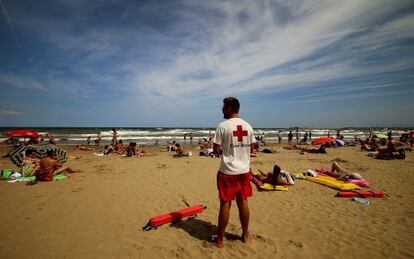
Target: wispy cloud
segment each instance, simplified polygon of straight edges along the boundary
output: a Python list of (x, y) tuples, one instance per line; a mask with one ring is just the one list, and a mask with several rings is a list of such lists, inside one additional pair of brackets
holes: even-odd
[[(383, 16), (390, 15), (397, 10), (404, 7), (405, 1), (381, 8), (382, 2), (362, 3), (358, 1), (348, 1), (335, 4), (321, 5), (319, 10), (298, 8), (288, 6), (287, 9), (292, 8), (291, 13), (304, 13), (308, 14), (289, 23), (278, 24), (269, 6), (251, 1), (239, 4), (236, 9), (231, 5), (210, 5), (211, 11), (224, 10), (222, 14), (223, 18), (218, 21), (201, 20), (206, 31), (210, 32), (191, 45), (196, 46), (188, 50), (182, 49), (173, 62), (166, 66), (142, 73), (138, 70), (134, 84), (147, 94), (180, 97), (196, 97), (200, 91), (210, 96), (237, 94), (255, 92), (266, 89), (271, 90), (278, 90), (309, 86), (322, 81), (359, 76), (367, 76), (390, 71), (401, 70), (414, 67), (413, 60), (409, 57), (400, 57), (393, 59), (391, 55), (397, 51), (393, 48), (401, 40), (413, 38), (414, 20), (412, 15), (397, 18), (384, 24), (378, 23)], [(388, 55), (387, 63), (364, 64), (369, 57), (379, 55)], [(238, 18), (241, 13), (245, 14), (245, 21), (241, 23)], [(372, 10), (377, 10), (376, 15), (366, 15)], [(309, 60), (303, 60), (319, 52), (317, 56)], [(272, 73), (263, 73), (273, 69)], [(206, 47), (202, 42), (209, 42)], [(382, 54), (376, 53), (381, 48)]]
[[(388, 94), (395, 97), (389, 90), (393, 87), (399, 92), (404, 92), (410, 79), (408, 75), (414, 71), (413, 48), (414, 30), (414, 4), (411, 0), (380, 1), (329, 1), (273, 0), (251, 1), (156, 1), (146, 2), (105, 0), (101, 1), (74, 1), (60, 0), (50, 4), (46, 12), (41, 8), (28, 11), (23, 2), (13, 10), (15, 29), (23, 35), (29, 35), (27, 44), (35, 46), (30, 58), (35, 61), (26, 66), (5, 66), (0, 73), (0, 86), (19, 89), (35, 89), (49, 92), (56, 96), (69, 95), (108, 101), (116, 107), (125, 111), (125, 117), (134, 115), (132, 108), (141, 118), (150, 119), (155, 108), (162, 113), (173, 113), (171, 105), (181, 114), (192, 118), (192, 111), (217, 102), (220, 97), (227, 95), (245, 96), (254, 99), (264, 95), (277, 97), (279, 93), (292, 93), (303, 98), (323, 98), (332, 96), (329, 91), (341, 93), (341, 101), (375, 97), (373, 93), (363, 93), (364, 90), (385, 89), (377, 98)], [(160, 116), (158, 120), (167, 120), (166, 116)], [(108, 105), (101, 103), (101, 107), (109, 109)]]
[(39, 90), (43, 90), (46, 88), (44, 84), (38, 80), (32, 77), (28, 76), (12, 74), (0, 74), (0, 87), (3, 88), (13, 88), (26, 89)]
[(16, 111), (4, 110), (0, 110), (0, 116), (14, 116), (21, 115), (24, 113)]
[(0, 0), (0, 6), (5, 17), (8, 25), (13, 36), (13, 38), (16, 44), (18, 44), (18, 42), (15, 29), (14, 28), (13, 24), (6, 8), (2, 0)]

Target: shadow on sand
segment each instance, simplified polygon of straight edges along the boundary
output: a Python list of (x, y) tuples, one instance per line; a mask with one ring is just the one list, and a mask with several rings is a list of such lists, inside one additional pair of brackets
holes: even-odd
[[(195, 218), (193, 218), (188, 220), (179, 222), (171, 225), (172, 227), (184, 230), (186, 232), (190, 235), (202, 241), (206, 241), (211, 242), (213, 241), (212, 237), (216, 234), (217, 230), (217, 226), (205, 221)], [(225, 238), (229, 240), (238, 240), (241, 238), (240, 236), (225, 232)]]

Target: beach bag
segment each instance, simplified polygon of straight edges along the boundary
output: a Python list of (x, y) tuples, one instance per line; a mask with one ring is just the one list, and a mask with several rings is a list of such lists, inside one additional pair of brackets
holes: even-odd
[(263, 149), (263, 151), (261, 152), (266, 153), (273, 153), (272, 150), (268, 149)]
[(0, 178), (1, 180), (5, 180), (10, 179), (10, 177), (13, 173), (12, 169), (2, 169), (1, 173), (0, 174)]

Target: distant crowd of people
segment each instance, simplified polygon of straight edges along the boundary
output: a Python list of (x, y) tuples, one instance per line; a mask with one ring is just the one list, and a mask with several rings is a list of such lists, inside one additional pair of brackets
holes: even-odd
[[(375, 158), (380, 159), (405, 159), (406, 155), (405, 154), (405, 149), (403, 145), (404, 143), (400, 141), (394, 139), (393, 140), (391, 130), (388, 134), (388, 139), (381, 138), (381, 140), (378, 136), (374, 134), (370, 134), (370, 136), (364, 140), (360, 139), (361, 151), (375, 152)], [(410, 145), (412, 149), (413, 144), (413, 140), (411, 136)], [(385, 141), (386, 148), (380, 146), (383, 146)]]

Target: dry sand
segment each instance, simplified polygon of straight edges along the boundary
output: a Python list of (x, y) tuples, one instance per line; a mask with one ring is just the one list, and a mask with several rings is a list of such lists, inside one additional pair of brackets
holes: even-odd
[[(230, 221), (227, 228), (228, 238), (224, 249), (214, 248), (209, 241), (216, 228), (219, 203), (217, 196), (215, 178), (219, 163), (218, 158), (199, 157), (196, 150), (190, 158), (173, 158), (172, 153), (158, 152), (159, 148), (151, 148), (155, 155), (138, 158), (125, 158), (115, 155), (107, 157), (95, 157), (91, 151), (74, 151), (72, 146), (68, 149), (70, 156), (82, 156), (78, 159), (70, 159), (67, 164), (82, 171), (65, 180), (27, 186), (23, 183), (0, 182), (0, 233), (3, 241), (0, 250), (1, 258), (188, 258), (375, 258), (414, 258), (414, 208), (414, 153), (408, 153), (406, 160), (381, 161), (373, 159), (358, 151), (358, 147), (329, 149), (327, 155), (315, 154), (302, 155), (297, 152), (277, 148), (278, 153), (261, 155), (252, 159), (251, 166), (253, 170), (270, 171), (275, 163), (291, 172), (302, 172), (312, 168), (329, 167), (333, 160), (339, 158), (345, 160), (341, 164), (346, 168), (360, 173), (373, 182), (373, 190), (384, 190), (390, 197), (370, 199), (370, 206), (365, 206), (343, 198), (335, 198), (335, 190), (308, 181), (300, 180), (286, 192), (258, 192), (254, 187), (254, 195), (249, 201), (251, 214), (250, 229), (252, 238), (250, 243), (244, 244), (236, 238), (241, 232), (236, 205), (232, 206)], [(141, 230), (150, 217), (186, 207), (182, 199), (193, 205), (202, 204), (209, 207), (194, 219), (172, 226), (166, 225), (148, 232)], [(8, 158), (0, 158), (0, 168), (15, 168)], [(3, 146), (0, 154), (6, 154)]]

